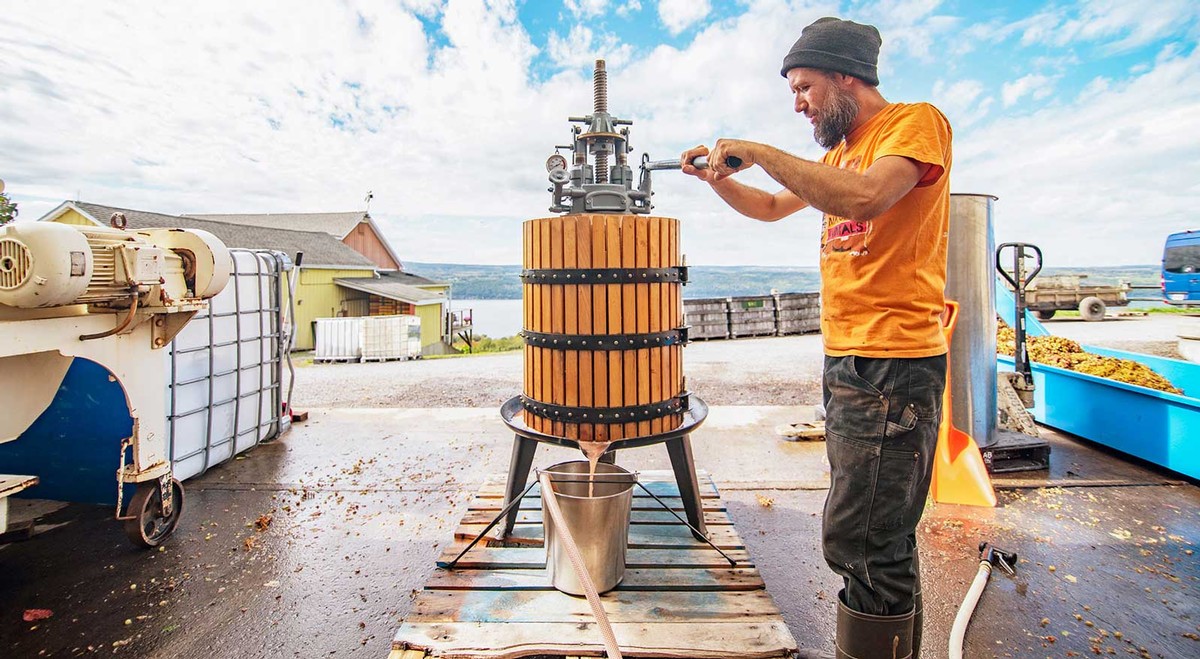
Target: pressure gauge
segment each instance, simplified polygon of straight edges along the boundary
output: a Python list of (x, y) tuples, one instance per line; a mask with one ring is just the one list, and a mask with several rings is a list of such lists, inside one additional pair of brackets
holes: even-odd
[(557, 169), (566, 169), (567, 165), (567, 161), (565, 157), (558, 153), (556, 153), (547, 158), (545, 165), (548, 173)]

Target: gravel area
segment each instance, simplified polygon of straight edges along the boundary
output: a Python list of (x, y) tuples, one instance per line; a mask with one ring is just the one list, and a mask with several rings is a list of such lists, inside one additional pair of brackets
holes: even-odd
[[(381, 363), (312, 363), (310, 352), (294, 355), (297, 376), (293, 402), (296, 408), (319, 407), (497, 407), (520, 392), (523, 373), (521, 352)], [(711, 405), (805, 405), (819, 402), (822, 355), (820, 335), (809, 335), (692, 342), (683, 352), (687, 387)], [(1053, 333), (1084, 343), (1179, 359), (1175, 335), (1179, 319), (1162, 314), (1143, 317), (1115, 318), (1097, 323), (1066, 319), (1045, 323)]]
[[(295, 355), (296, 385), (293, 399), (295, 408), (318, 407), (497, 407), (520, 392), (523, 375), (523, 363), (520, 351), (470, 356), (363, 364), (343, 363), (313, 363), (309, 352)], [(711, 405), (796, 405), (817, 403), (820, 395), (821, 344), (819, 335), (743, 339), (734, 341), (699, 341), (689, 344), (683, 356), (688, 389), (698, 394)]]

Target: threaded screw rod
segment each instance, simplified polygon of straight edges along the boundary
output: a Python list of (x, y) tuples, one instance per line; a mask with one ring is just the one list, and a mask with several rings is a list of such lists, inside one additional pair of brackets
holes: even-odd
[[(606, 64), (603, 58), (595, 61), (594, 76), (594, 114), (608, 114), (608, 90)], [(595, 183), (609, 183), (608, 152), (601, 151), (595, 154)]]

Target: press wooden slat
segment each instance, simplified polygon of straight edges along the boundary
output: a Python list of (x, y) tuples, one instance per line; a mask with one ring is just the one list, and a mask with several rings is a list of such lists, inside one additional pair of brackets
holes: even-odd
[[(594, 351), (593, 358), (594, 387), (593, 394), (595, 407), (606, 407), (611, 405), (609, 393), (608, 369), (609, 355), (603, 351)], [(607, 265), (607, 222), (605, 216), (591, 215), (589, 219), (592, 231), (592, 266), (598, 268)], [(608, 330), (608, 285), (594, 285), (592, 289), (593, 334), (606, 334)], [(612, 439), (609, 424), (596, 424), (594, 434), (595, 441), (608, 441)]]
[[(669, 375), (672, 395), (682, 394), (685, 389), (682, 365), (683, 346), (678, 344), (670, 350), (669, 359), (672, 366)], [(682, 300), (683, 296), (683, 285), (671, 288), (669, 299), (669, 305), (672, 311), (671, 321), (672, 327), (682, 327), (684, 323)], [(682, 266), (683, 262), (680, 251), (679, 236), (680, 222), (673, 220), (669, 223), (668, 234), (670, 245), (670, 263), (675, 266)], [(673, 427), (680, 425), (683, 419), (683, 415), (677, 415), (672, 418)]]
[[(609, 351), (609, 406), (618, 407), (629, 404), (625, 395), (623, 354), (619, 351)], [(605, 216), (607, 227), (607, 262), (609, 268), (620, 268), (622, 263), (621, 216)], [(623, 326), (625, 290), (619, 285), (608, 285), (609, 308), (608, 315), (608, 334), (620, 334), (625, 331)], [(614, 440), (628, 437), (623, 424), (610, 424), (610, 439)]]
[[(637, 362), (636, 351), (622, 351), (623, 374), (623, 390), (625, 405), (635, 405), (638, 401)], [(624, 283), (621, 287), (622, 303), (622, 331), (626, 334), (637, 333), (637, 285)], [(635, 217), (623, 215), (621, 237), (621, 267), (632, 268), (636, 267), (636, 240)], [(625, 437), (634, 437), (638, 435), (638, 426), (636, 422), (624, 423)]]
[[(541, 347), (542, 361), (542, 390), (538, 400), (549, 401), (552, 396), (552, 380), (553, 374), (552, 351)], [(541, 268), (549, 268), (551, 264), (551, 252), (552, 248), (551, 227), (552, 219), (541, 220)], [(540, 286), (542, 302), (542, 323), (540, 332), (552, 332), (552, 286), (544, 284)], [(552, 422), (543, 418), (539, 424), (541, 432), (552, 433)]]
[[(563, 352), (564, 368), (564, 403), (569, 407), (579, 407), (579, 389), (578, 350), (567, 350)], [(572, 284), (558, 287), (563, 293), (563, 308), (564, 332), (571, 335), (578, 334), (579, 323), (578, 312), (578, 286)], [(562, 268), (573, 269), (577, 267), (576, 221), (574, 217), (562, 218)], [(564, 423), (562, 436), (579, 438), (578, 424)]]
[[(565, 368), (564, 351), (550, 348), (552, 376), (549, 402), (559, 405), (565, 404)], [(551, 285), (551, 318), (550, 333), (561, 334), (565, 330), (564, 315), (564, 288), (560, 285)], [(557, 217), (551, 219), (551, 259), (549, 267), (556, 270), (563, 268), (563, 218)], [(552, 434), (556, 436), (565, 436), (564, 423), (557, 420), (552, 423)]]
[[(671, 314), (671, 301), (674, 296), (681, 294), (682, 285), (663, 286), (660, 291), (662, 324), (664, 329), (678, 329), (681, 324), (675, 322)], [(669, 398), (678, 394), (677, 388), (672, 380), (670, 366), (672, 353), (678, 349), (677, 345), (668, 347), (660, 356), (660, 364), (662, 388), (662, 394), (664, 398)], [(678, 265), (670, 252), (670, 228), (676, 221), (664, 218), (659, 225), (660, 257), (662, 264), (670, 267)], [(675, 415), (664, 419), (664, 430), (669, 430), (679, 425), (682, 415)]]
[[(523, 248), (522, 265), (523, 269), (532, 268), (532, 252), (533, 248), (532, 233), (533, 222), (525, 222), (522, 227), (523, 233)], [(522, 329), (532, 330), (532, 311), (531, 296), (532, 284), (522, 284)], [(532, 377), (534, 372), (533, 361), (533, 351), (526, 347), (523, 351), (524, 372), (523, 377), (523, 392), (533, 392), (533, 387)]]
[[(578, 395), (579, 406), (588, 407), (593, 406), (592, 396), (593, 388), (593, 359), (591, 354), (587, 351), (578, 353), (577, 359)], [(590, 222), (588, 216), (580, 216), (575, 219), (576, 263), (578, 268), (591, 268), (591, 235)], [(578, 331), (584, 335), (592, 332), (592, 285), (578, 285), (576, 295), (578, 319), (577, 323)], [(579, 440), (590, 441), (594, 439), (594, 424), (579, 424)]]
[[(650, 348), (638, 348), (636, 352), (637, 401), (639, 405), (646, 405), (656, 401), (651, 400)], [(635, 229), (635, 265), (639, 268), (650, 268), (649, 227), (649, 218), (637, 215), (634, 219)], [(650, 314), (649, 283), (636, 283), (636, 333), (650, 333)], [(637, 423), (638, 436), (646, 436), (651, 434), (651, 422), (647, 420)]]
[[(542, 380), (544, 372), (542, 364), (542, 350), (538, 348), (530, 348), (525, 349), (532, 354), (534, 371), (531, 375), (532, 385), (528, 393), (532, 398), (540, 400), (542, 393)], [(532, 331), (542, 331), (542, 286), (534, 283), (531, 287), (531, 296), (527, 303), (531, 306)], [(543, 243), (541, 239), (541, 222), (531, 220), (530, 225), (531, 239), (535, 242), (530, 247), (532, 263), (531, 268), (540, 268), (542, 263), (541, 256), (541, 247)], [(534, 430), (542, 431), (542, 419), (525, 412), (524, 417)]]

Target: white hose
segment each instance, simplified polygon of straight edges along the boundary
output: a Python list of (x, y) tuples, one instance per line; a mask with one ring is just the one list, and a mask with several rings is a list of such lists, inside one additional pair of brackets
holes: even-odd
[(609, 659), (623, 659), (610, 622), (604, 610), (595, 586), (587, 570), (582, 557), (559, 507), (548, 471), (540, 473), (543, 500), (554, 523), (554, 528), (559, 535), (572, 565), (576, 572), (601, 633)]
[(982, 560), (977, 574), (973, 581), (953, 622), (949, 640), (949, 659), (963, 659), (963, 648), (966, 630), (978, 602), (987, 584), (992, 568), (990, 563)]

